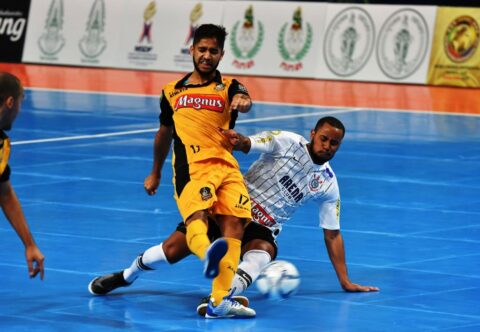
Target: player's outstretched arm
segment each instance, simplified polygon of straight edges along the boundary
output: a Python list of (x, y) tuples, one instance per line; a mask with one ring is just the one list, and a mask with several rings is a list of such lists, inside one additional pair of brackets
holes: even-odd
[(152, 168), (150, 174), (145, 178), (144, 183), (144, 187), (147, 194), (152, 195), (156, 194), (158, 186), (159, 186), (161, 177), (161, 171), (166, 158), (169, 152), (172, 140), (173, 128), (165, 125), (161, 125), (156, 134), (154, 143), (153, 162)]
[(44, 268), (43, 264), (44, 260), (44, 256), (37, 246), (30, 231), (22, 210), (21, 205), (9, 181), (0, 182), (0, 205), (6, 217), (22, 241), (25, 247), (25, 253), (30, 277), (33, 278), (40, 273), (40, 279), (43, 280), (44, 274)]
[(324, 229), (324, 238), (328, 253), (333, 266), (336, 272), (339, 281), (343, 289), (348, 292), (362, 292), (379, 291), (379, 288), (374, 286), (365, 286), (353, 283), (349, 279), (346, 265), (344, 248), (343, 239), (339, 230), (330, 230)]

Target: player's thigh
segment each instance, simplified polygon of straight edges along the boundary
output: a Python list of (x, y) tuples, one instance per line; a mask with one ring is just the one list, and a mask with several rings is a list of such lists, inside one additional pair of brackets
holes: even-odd
[(176, 183), (176, 200), (179, 211), (185, 221), (194, 213), (200, 211), (210, 211), (217, 201), (216, 188), (220, 186), (221, 180), (215, 169), (207, 164), (196, 163), (191, 166), (189, 180), (180, 187), (180, 185)]
[(225, 178), (220, 187), (218, 188), (216, 193), (217, 197), (217, 201), (214, 208), (214, 214), (217, 215), (232, 216), (243, 219), (250, 220), (251, 218), (251, 204), (249, 194), (240, 171), (236, 169), (227, 169)]

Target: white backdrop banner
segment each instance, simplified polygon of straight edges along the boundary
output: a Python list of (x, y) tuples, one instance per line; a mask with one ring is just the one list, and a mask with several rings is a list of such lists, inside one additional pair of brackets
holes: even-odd
[(427, 74), (437, 7), (431, 6), (412, 7), (383, 5), (366, 5), (360, 6), (349, 4), (329, 4), (327, 14), (325, 33), (321, 46), (316, 77), (323, 79), (417, 83), (424, 84)]
[(297, 77), (342, 80), (425, 84), (427, 74), (437, 7), (425, 6), (360, 5), (299, 2), (257, 1), (220, 1), (122, 0), (32, 0), (22, 62), (42, 63), (70, 65), (187, 72), (193, 69), (189, 48), (196, 28), (203, 23), (223, 24), (228, 33), (225, 45), (225, 55), (218, 69), (226, 73), (286, 77)]

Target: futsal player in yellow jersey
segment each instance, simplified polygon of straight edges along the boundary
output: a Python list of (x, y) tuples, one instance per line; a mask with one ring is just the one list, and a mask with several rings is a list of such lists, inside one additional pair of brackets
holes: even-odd
[[(187, 228), (186, 238), (189, 249), (205, 263), (204, 273), (207, 278), (213, 278), (211, 297), (207, 310), (206, 318), (246, 317), (254, 317), (256, 313), (253, 309), (244, 306), (229, 296), (230, 287), (240, 259), (241, 241), (245, 226), (251, 216), (249, 195), (237, 162), (232, 153), (232, 147), (218, 129), (232, 128), (239, 112), (244, 113), (250, 110), (252, 103), (247, 91), (237, 80), (223, 77), (216, 69), (224, 54), (224, 45), (226, 32), (223, 27), (211, 24), (203, 24), (196, 29), (190, 52), (193, 59), (194, 71), (177, 81), (167, 84), (163, 89), (160, 104), (160, 127), (155, 137), (153, 166), (150, 174), (144, 181), (145, 190), (151, 195), (155, 193), (160, 181), (162, 167), (170, 148), (173, 138), (173, 156), (172, 160), (174, 175), (173, 180), (177, 205)], [(214, 216), (220, 228), (223, 237), (211, 243), (207, 235), (208, 226), (207, 217), (210, 215)]]
[(10, 182), (10, 168), (8, 164), (10, 153), (10, 140), (4, 131), (10, 130), (20, 110), (24, 94), (23, 86), (17, 77), (7, 72), (0, 72), (0, 206), (8, 220), (16, 232), (23, 243), (25, 248), (25, 255), (27, 262), (30, 277), (33, 278), (39, 273), (42, 280), (44, 276), (44, 256), (36, 244), (30, 230), (22, 210), (20, 202)]

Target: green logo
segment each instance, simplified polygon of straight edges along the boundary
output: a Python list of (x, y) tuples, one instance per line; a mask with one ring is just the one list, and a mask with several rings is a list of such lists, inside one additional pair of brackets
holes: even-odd
[(301, 8), (300, 6), (294, 11), (293, 20), (291, 24), (285, 23), (280, 30), (278, 38), (278, 48), (281, 56), (285, 61), (281, 63), (281, 67), (286, 70), (300, 70), (303, 66), (301, 61), (309, 51), (312, 42), (313, 30), (309, 23), (303, 24)]
[[(233, 26), (230, 38), (231, 48), (234, 55), (237, 59), (233, 63), (236, 67), (241, 69), (253, 67), (254, 63), (252, 59), (259, 51), (263, 42), (265, 32), (263, 24), (259, 21), (255, 22), (253, 12), (253, 6), (249, 6), (245, 12), (243, 25), (239, 20)], [(250, 60), (248, 61), (239, 61), (241, 60)]]

